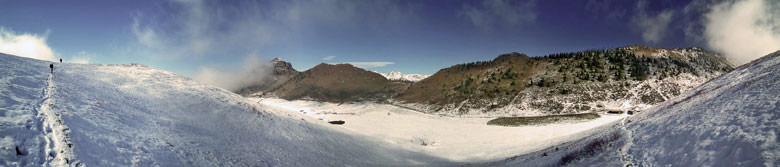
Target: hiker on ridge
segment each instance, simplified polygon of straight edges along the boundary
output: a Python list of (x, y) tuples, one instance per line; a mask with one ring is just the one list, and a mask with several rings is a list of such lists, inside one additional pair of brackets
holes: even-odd
[(50, 64), (51, 73), (53, 73), (53, 64), (54, 63)]

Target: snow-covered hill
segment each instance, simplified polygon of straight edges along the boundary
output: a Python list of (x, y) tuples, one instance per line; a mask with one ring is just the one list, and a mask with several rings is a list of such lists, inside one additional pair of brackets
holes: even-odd
[(240, 96), (219, 88), (206, 85), (176, 74), (139, 65), (84, 65), (55, 63), (55, 71), (50, 75), (48, 66), (51, 62), (0, 54), (0, 166), (112, 166), (339, 166), (347, 164), (359, 166), (394, 165), (411, 165), (425, 163), (442, 163), (446, 160), (389, 146), (382, 142), (363, 136), (346, 133), (342, 130), (325, 126), (321, 122), (267, 110)]
[(426, 78), (430, 76), (431, 75), (417, 74), (404, 74), (400, 72), (393, 71), (388, 73), (381, 73), (374, 71), (374, 72), (378, 73), (383, 76), (389, 80), (401, 80), (415, 82), (419, 81)]
[(508, 158), (504, 161), (481, 165), (526, 166), (631, 166), (780, 166), (780, 140), (777, 135), (780, 130), (780, 64), (780, 51), (742, 66), (729, 73), (723, 75), (677, 97), (657, 105), (640, 114), (623, 120), (613, 125), (606, 125), (589, 132), (590, 136), (574, 142), (548, 148), (535, 153)]

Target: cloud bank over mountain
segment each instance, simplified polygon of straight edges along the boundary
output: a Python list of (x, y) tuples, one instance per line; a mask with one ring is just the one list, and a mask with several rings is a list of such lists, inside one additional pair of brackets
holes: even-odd
[(728, 56), (733, 63), (739, 64), (743, 64), (767, 54), (780, 49), (780, 3), (763, 0), (744, 0), (732, 2), (730, 1), (719, 3), (713, 6), (710, 12), (704, 14), (705, 20), (705, 31), (703, 32), (709, 46)]
[(27, 33), (17, 33), (9, 29), (3, 28), (5, 27), (0, 27), (0, 52), (8, 54), (31, 58), (43, 60), (55, 61), (55, 53), (48, 45), (46, 41), (48, 32), (44, 35), (40, 35)]
[(223, 67), (202, 67), (195, 75), (195, 79), (205, 83), (223, 88), (229, 90), (234, 91), (238, 89), (252, 85), (264, 79), (272, 71), (273, 65), (269, 62), (264, 60), (256, 55), (249, 55), (243, 58), (243, 63), (239, 68)]

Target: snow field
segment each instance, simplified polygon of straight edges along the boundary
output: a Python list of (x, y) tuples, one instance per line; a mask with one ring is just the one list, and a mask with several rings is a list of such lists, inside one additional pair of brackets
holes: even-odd
[(0, 54), (0, 89), (0, 113), (0, 166), (153, 166), (341, 166), (345, 165), (372, 166), (437, 164), (446, 165), (451, 163), (447, 160), (392, 147), (383, 142), (359, 136), (355, 136), (275, 112), (270, 112), (240, 96), (225, 90), (203, 84), (173, 73), (137, 65), (95, 65), (55, 64), (54, 77), (49, 78), (48, 62)]
[[(458, 162), (481, 162), (501, 159), (507, 157), (539, 150), (546, 147), (577, 139), (579, 133), (595, 127), (614, 122), (628, 116), (624, 114), (620, 115), (605, 114), (595, 120), (579, 123), (516, 127), (490, 126), (485, 123), (493, 118), (459, 118), (435, 116), (421, 113), (392, 105), (371, 103), (339, 104), (299, 100), (294, 101), (272, 98), (252, 98), (252, 100), (266, 106), (271, 110), (277, 110), (308, 118), (323, 125), (332, 127), (350, 133), (368, 136), (387, 142), (398, 147), (439, 157)], [(326, 121), (345, 120), (345, 125), (330, 125)]]

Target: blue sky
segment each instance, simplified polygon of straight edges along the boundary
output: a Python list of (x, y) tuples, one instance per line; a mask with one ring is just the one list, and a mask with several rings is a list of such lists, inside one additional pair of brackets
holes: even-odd
[[(371, 71), (431, 74), (451, 65), (476, 61), (490, 60), (503, 53), (518, 52), (534, 56), (540, 56), (552, 53), (616, 47), (637, 44), (668, 48), (702, 47), (721, 52), (742, 62), (754, 58), (756, 54), (780, 49), (780, 25), (778, 0), (693, 0), (689, 1), (661, 0), (656, 1), (592, 0), (573, 1), (565, 0), (489, 0), (485, 1), (349, 0), (340, 1), (330, 0), (311, 1), (305, 0), (277, 1), (157, 1), (92, 1), (16, 1), (2, 0), (0, 4), (0, 50), (25, 36), (42, 42), (53, 53), (41, 59), (62, 58), (68, 61), (108, 64), (140, 63), (189, 76), (197, 76), (205, 70), (228, 71), (240, 71), (239, 65), (254, 65), (245, 61), (267, 61), (276, 57), (290, 61), (297, 70), (305, 70), (319, 63), (339, 63), (350, 62)], [(4, 52), (27, 54), (12, 47)]]

